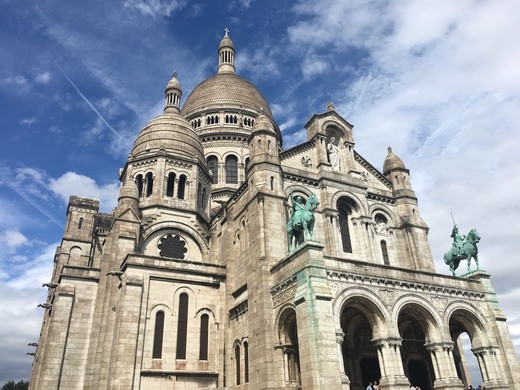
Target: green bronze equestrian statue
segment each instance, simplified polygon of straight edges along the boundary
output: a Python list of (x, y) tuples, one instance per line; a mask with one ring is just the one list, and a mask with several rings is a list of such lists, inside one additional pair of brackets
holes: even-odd
[(312, 240), (315, 220), (314, 211), (319, 204), (318, 200), (314, 194), (311, 194), (305, 202), (302, 196), (298, 195), (294, 196), (291, 192), (290, 196), (292, 203), (292, 214), (290, 219), (286, 226), (288, 242), (289, 252), (291, 252), (293, 248), (293, 240), (294, 242), (294, 247), (297, 247), (302, 242), (310, 239)]
[(470, 272), (471, 258), (474, 258), (478, 270), (479, 269), (478, 252), (477, 244), (480, 240), (481, 237), (476, 229), (472, 229), (466, 236), (462, 236), (459, 234), (457, 225), (455, 224), (452, 230), (451, 238), (453, 238), (452, 249), (444, 254), (444, 261), (449, 267), (454, 277), (455, 275), (455, 271), (458, 267), (461, 260), (467, 260), (467, 271)]

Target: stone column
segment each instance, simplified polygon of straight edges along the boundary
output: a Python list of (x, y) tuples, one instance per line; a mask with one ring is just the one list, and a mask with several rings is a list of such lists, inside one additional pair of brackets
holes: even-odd
[(445, 389), (460, 388), (464, 385), (457, 376), (454, 359), (452, 354), (454, 343), (452, 342), (442, 342), (440, 343), (432, 343), (425, 345), (426, 349), (429, 351), (434, 369), (435, 378), (434, 385), (434, 389)]
[(474, 354), (477, 358), (481, 371), (483, 378), (483, 384), (488, 390), (495, 389), (510, 389), (510, 387), (504, 383), (501, 377), (503, 373), (499, 372), (497, 362), (497, 357), (496, 355), (498, 348), (497, 346), (488, 346), (472, 349)]
[(339, 221), (339, 214), (337, 210), (328, 210), (323, 213), (325, 220), (324, 226), (328, 227), (325, 230), (326, 237), (326, 242), (332, 243), (331, 255), (338, 256), (343, 252), (339, 246), (341, 242), (340, 236)]
[(404, 372), (400, 350), (402, 339), (399, 337), (390, 337), (373, 340), (374, 344), (377, 349), (380, 368), (382, 377), (381, 376), (380, 385), (386, 390), (400, 390), (409, 388), (409, 381)]
[(342, 386), (341, 388), (345, 390), (350, 390), (350, 380), (346, 374), (344, 364), (344, 362), (342, 350), (342, 346), (344, 339), (345, 333), (340, 329), (336, 331), (336, 339), (338, 352), (338, 356), (340, 367), (340, 371)]

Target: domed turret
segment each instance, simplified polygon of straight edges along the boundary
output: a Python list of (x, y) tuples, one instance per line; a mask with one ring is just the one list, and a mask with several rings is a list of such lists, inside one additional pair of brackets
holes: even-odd
[(182, 93), (181, 85), (177, 79), (177, 73), (174, 71), (172, 78), (168, 83), (165, 92), (166, 97), (164, 114), (160, 115), (149, 122), (141, 131), (135, 141), (131, 154), (133, 158), (137, 158), (151, 155), (158, 152), (172, 154), (190, 159), (194, 157), (201, 161), (204, 161), (204, 154), (201, 142), (198, 136), (190, 124), (180, 115), (179, 106)]
[(180, 84), (177, 79), (177, 75), (176, 71), (174, 71), (171, 79), (168, 83), (165, 92), (165, 105), (164, 112), (180, 113), (180, 105), (182, 94), (182, 89)]
[(388, 147), (388, 153), (386, 158), (385, 159), (383, 167), (383, 173), (386, 177), (391, 171), (398, 169), (402, 170), (406, 170), (406, 168), (402, 160), (394, 153), (393, 152), (391, 147)]
[(415, 198), (415, 194), (413, 192), (410, 180), (410, 173), (401, 159), (393, 152), (391, 147), (388, 147), (388, 153), (383, 165), (383, 173), (386, 178), (392, 182), (394, 195), (400, 197), (408, 197)]

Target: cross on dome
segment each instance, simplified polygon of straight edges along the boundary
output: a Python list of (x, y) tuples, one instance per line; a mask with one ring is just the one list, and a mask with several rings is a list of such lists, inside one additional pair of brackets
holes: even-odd
[(225, 29), (224, 27), (225, 35), (226, 37), (230, 35), (228, 35), (230, 31), (227, 27)]

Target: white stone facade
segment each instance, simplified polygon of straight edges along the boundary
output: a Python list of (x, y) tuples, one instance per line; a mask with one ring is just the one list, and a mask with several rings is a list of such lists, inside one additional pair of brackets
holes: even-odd
[[(326, 112), (314, 115), (305, 125), (308, 141), (283, 151), (281, 133), (263, 96), (247, 81), (235, 74), (233, 41), (226, 34), (219, 47), (218, 73), (195, 88), (181, 110), (182, 89), (175, 74), (166, 89), (165, 113), (152, 120), (140, 133), (120, 177), (122, 185), (117, 207), (109, 214), (98, 213), (98, 201), (71, 196), (65, 233), (56, 255), (48, 301), (30, 383), (30, 389), (340, 389), (363, 390), (369, 381), (378, 380), (384, 390), (407, 390), (411, 381), (425, 389), (462, 389), (468, 375), (459, 335), (468, 333), (487, 389), (513, 389), (520, 380), (520, 369), (503, 312), (499, 307), (487, 273), (478, 270), (460, 278), (436, 274), (428, 242), (428, 227), (421, 217), (407, 168), (390, 149), (381, 173), (355, 151), (352, 126), (329, 105)], [(299, 241), (290, 253), (286, 228), (295, 194), (307, 199), (313, 194), (318, 198), (313, 240)]]

